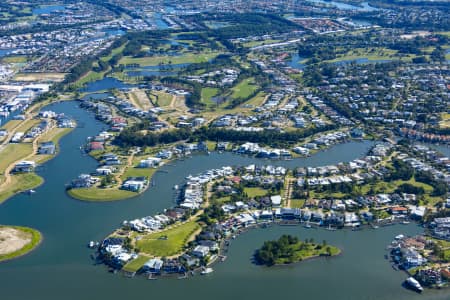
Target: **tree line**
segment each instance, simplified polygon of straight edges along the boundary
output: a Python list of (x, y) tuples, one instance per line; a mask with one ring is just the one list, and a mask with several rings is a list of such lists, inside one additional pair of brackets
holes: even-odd
[(237, 142), (250, 142), (259, 143), (272, 146), (284, 146), (296, 143), (302, 139), (320, 132), (336, 129), (336, 125), (328, 125), (321, 127), (311, 127), (304, 129), (286, 132), (269, 131), (265, 130), (260, 132), (248, 132), (232, 130), (222, 128), (206, 127), (202, 127), (194, 131), (185, 128), (170, 130), (162, 132), (155, 132), (143, 133), (149, 126), (149, 122), (142, 122), (124, 129), (116, 138), (115, 141), (118, 145), (125, 146), (137, 146), (141, 147), (148, 146), (154, 146), (160, 144), (166, 144), (184, 140), (197, 141), (207, 140)]

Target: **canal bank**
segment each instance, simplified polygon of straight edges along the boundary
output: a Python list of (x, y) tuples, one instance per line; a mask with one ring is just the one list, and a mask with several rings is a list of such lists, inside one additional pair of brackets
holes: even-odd
[[(280, 296), (280, 292), (293, 297), (299, 295), (319, 299), (448, 299), (449, 291), (427, 291), (421, 296), (400, 287), (405, 275), (394, 271), (384, 257), (386, 245), (399, 233), (412, 235), (423, 231), (413, 224), (384, 227), (377, 230), (347, 231), (308, 230), (300, 227), (280, 226), (249, 231), (233, 241), (228, 251), (226, 261), (215, 266), (215, 272), (209, 276), (197, 276), (189, 280), (147, 280), (143, 278), (128, 279), (120, 275), (106, 272), (104, 266), (96, 266), (89, 258), (92, 251), (86, 248), (88, 240), (100, 240), (107, 235), (124, 220), (156, 213), (174, 205), (173, 186), (183, 181), (186, 176), (226, 165), (265, 164), (268, 162), (229, 153), (205, 155), (198, 155), (163, 167), (164, 172), (157, 172), (154, 177), (155, 186), (136, 198), (124, 202), (92, 203), (72, 200), (65, 193), (64, 185), (79, 174), (95, 168), (98, 162), (80, 152), (79, 146), (83, 144), (87, 136), (91, 136), (103, 129), (104, 125), (94, 119), (93, 115), (81, 109), (73, 102), (65, 102), (46, 107), (52, 110), (65, 113), (84, 126), (76, 129), (61, 139), (60, 155), (45, 164), (39, 174), (47, 180), (32, 196), (19, 194), (0, 206), (0, 223), (29, 226), (42, 232), (45, 239), (39, 248), (22, 258), (2, 264), (0, 268), (0, 279), (2, 290), (2, 298), (10, 300), (21, 299), (72, 299), (89, 298), (112, 299), (159, 297), (166, 299), (186, 298), (191, 299), (225, 299), (238, 296), (263, 299), (269, 299)], [(329, 260), (312, 260), (296, 265), (279, 268), (264, 268), (251, 264), (252, 253), (266, 240), (278, 238), (282, 234), (293, 234), (302, 239), (311, 238), (318, 242), (324, 240), (343, 249), (343, 254)], [(369, 146), (361, 143), (339, 145), (308, 158), (286, 161), (270, 161), (271, 164), (289, 167), (307, 165), (315, 166), (347, 161), (363, 155)]]

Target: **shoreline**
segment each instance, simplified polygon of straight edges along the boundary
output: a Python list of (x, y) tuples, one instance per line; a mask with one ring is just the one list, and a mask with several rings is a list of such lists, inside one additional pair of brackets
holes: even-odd
[[(0, 196), (0, 205), (4, 203), (11, 198), (20, 193), (26, 192), (28, 190), (34, 189), (39, 187), (43, 185), (45, 183), (45, 179), (44, 177), (39, 175), (39, 172), (33, 171), (34, 172), (26, 173), (18, 173), (21, 174), (33, 174), (38, 177), (40, 181), (39, 184), (29, 187), (31, 188), (24, 189), (20, 189), (20, 188), (15, 191), (12, 191), (12, 194), (3, 199)], [(64, 137), (72, 132), (76, 127), (72, 128), (66, 128), (71, 130), (66, 130), (63, 134), (58, 137), (55, 144), (56, 148), (56, 153), (44, 159), (39, 165), (43, 165), (49, 161), (50, 161), (55, 158), (60, 154), (60, 140)], [(6, 185), (4, 193), (8, 193), (8, 189), (11, 187)], [(40, 155), (36, 153), (32, 153), (28, 155), (30, 155), (38, 157)], [(58, 129), (58, 127), (56, 127), (52, 129)], [(42, 135), (37, 138), (39, 139)], [(22, 160), (21, 158), (19, 161)]]
[[(296, 155), (289, 158), (260, 158), (255, 155), (246, 154), (242, 154), (232, 150), (220, 150), (198, 151), (194, 153), (187, 156), (182, 156), (169, 159), (162, 165), (157, 168), (153, 173), (149, 179), (149, 184), (145, 188), (138, 192), (129, 191), (136, 194), (125, 197), (112, 199), (104, 198), (85, 198), (81, 196), (80, 197), (70, 192), (71, 188), (66, 190), (66, 194), (73, 199), (76, 200), (88, 202), (113, 202), (125, 200), (129, 200), (139, 196), (143, 194), (152, 186), (151, 182), (155, 173), (162, 172), (161, 167), (168, 165), (177, 161), (182, 161), (189, 158), (193, 155), (209, 155), (209, 153), (215, 153), (220, 154), (225, 153), (229, 153), (233, 155), (240, 156), (261, 160), (261, 163), (268, 162), (280, 162), (285, 161), (300, 160), (309, 158), (322, 152), (326, 152), (327, 151), (334, 146), (355, 142), (360, 143), (373, 141), (371, 140), (347, 139), (347, 140), (327, 146), (316, 151), (309, 155), (305, 156)], [(95, 188), (101, 190), (108, 190), (95, 187), (88, 188), (79, 188), (82, 189), (90, 189)], [(120, 188), (112, 188), (111, 191), (120, 191)], [(99, 161), (93, 157), (97, 162)], [(78, 188), (73, 189), (75, 190)]]

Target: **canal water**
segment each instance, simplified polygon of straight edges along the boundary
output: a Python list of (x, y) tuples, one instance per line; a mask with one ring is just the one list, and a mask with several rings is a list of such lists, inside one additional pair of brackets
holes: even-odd
[(41, 6), (36, 8), (32, 10), (33, 15), (39, 15), (48, 14), (56, 12), (61, 12), (65, 10), (66, 9), (65, 6), (61, 5), (44, 5), (46, 6)]
[(124, 83), (124, 82), (112, 77), (105, 77), (103, 79), (87, 83), (85, 87), (79, 90), (82, 92), (94, 93), (96, 92), (103, 91), (111, 89), (116, 89), (131, 88), (135, 85)]
[(358, 6), (345, 3), (336, 1), (318, 0), (310, 0), (313, 2), (327, 4), (342, 10), (346, 10), (363, 11), (373, 11), (377, 10), (377, 8), (370, 6), (368, 2), (363, 2)]
[[(150, 281), (140, 277), (130, 279), (117, 274), (108, 273), (104, 266), (95, 266), (90, 258), (91, 251), (85, 246), (89, 240), (100, 240), (118, 226), (124, 220), (157, 213), (173, 205), (173, 186), (180, 183), (186, 176), (224, 165), (237, 165), (253, 163), (263, 164), (268, 162), (231, 154), (197, 155), (189, 159), (172, 163), (163, 167), (163, 171), (155, 174), (155, 185), (139, 197), (118, 202), (100, 203), (91, 203), (74, 200), (65, 195), (64, 185), (81, 173), (88, 172), (95, 168), (96, 162), (91, 158), (82, 154), (79, 148), (86, 138), (99, 132), (105, 126), (95, 120), (93, 115), (79, 108), (74, 101), (51, 105), (45, 109), (62, 112), (76, 119), (81, 126), (61, 139), (61, 153), (54, 159), (45, 164), (39, 174), (45, 178), (45, 183), (31, 196), (20, 194), (0, 205), (0, 223), (28, 226), (40, 230), (44, 237), (43, 243), (34, 251), (24, 257), (0, 264), (0, 277), (1, 299), (14, 300), (32, 299), (37, 300), (106, 299), (110, 300), (151, 298), (168, 299), (228, 299), (239, 296), (254, 299), (271, 299), (282, 296), (318, 299), (449, 299), (450, 291), (427, 291), (420, 296), (400, 286), (405, 277), (403, 273), (394, 271), (384, 257), (386, 245), (399, 233), (408, 234), (420, 233), (422, 229), (413, 224), (392, 226), (375, 230), (330, 232), (326, 230), (276, 226), (270, 228), (254, 230), (240, 236), (231, 243), (227, 260), (214, 266), (215, 272), (207, 276), (197, 276), (188, 280), (164, 279)], [(311, 238), (318, 242), (324, 240), (343, 249), (342, 255), (329, 259), (316, 259), (285, 267), (268, 268), (252, 265), (251, 260), (252, 253), (267, 239), (273, 239), (284, 233), (296, 235), (302, 239)], [(301, 165), (321, 165), (345, 161), (362, 156), (370, 144), (356, 142), (337, 146), (309, 158), (274, 162), (278, 165), (292, 166)]]

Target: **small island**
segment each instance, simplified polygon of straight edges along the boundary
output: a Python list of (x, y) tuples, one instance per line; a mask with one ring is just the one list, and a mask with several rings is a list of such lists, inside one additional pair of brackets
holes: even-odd
[(36, 248), (40, 243), (42, 239), (42, 236), (40, 232), (34, 229), (26, 227), (16, 226), (0, 226), (0, 262), (8, 260), (22, 256), (30, 252)]
[(327, 245), (326, 241), (324, 241), (320, 244), (314, 243), (313, 239), (306, 239), (304, 242), (299, 240), (297, 237), (289, 235), (282, 235), (278, 240), (268, 241), (264, 242), (263, 246), (255, 252), (254, 259), (255, 257), (255, 263), (262, 265), (271, 266), (276, 265), (289, 264), (301, 261), (307, 259), (322, 256), (335, 256), (340, 254), (341, 250), (335, 246)]

